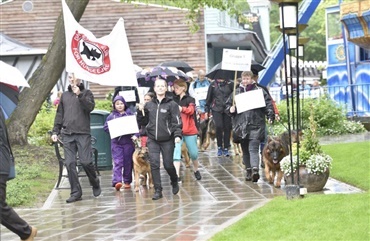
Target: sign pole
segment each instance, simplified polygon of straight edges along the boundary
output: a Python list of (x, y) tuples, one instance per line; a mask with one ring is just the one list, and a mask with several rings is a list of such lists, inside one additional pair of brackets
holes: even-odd
[[(237, 83), (237, 71), (235, 71), (234, 78), (234, 85), (233, 92), (232, 105), (235, 106), (235, 95)], [(237, 50), (239, 50), (239, 47), (237, 47)]]

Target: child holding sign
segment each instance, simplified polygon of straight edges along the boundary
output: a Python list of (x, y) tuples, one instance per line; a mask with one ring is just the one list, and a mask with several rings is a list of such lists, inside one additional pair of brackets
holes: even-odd
[[(246, 168), (246, 181), (250, 181), (257, 182), (259, 178), (259, 170), (258, 166), (259, 162), (259, 146), (261, 141), (264, 140), (266, 124), (265, 123), (266, 116), (270, 124), (275, 120), (275, 113), (270, 95), (253, 80), (253, 75), (252, 71), (244, 71), (242, 74), (242, 81), (235, 91), (235, 100), (239, 97), (243, 96), (244, 100), (236, 101), (236, 107), (234, 104), (231, 96), (229, 97), (226, 108), (232, 116), (233, 133), (240, 141), (243, 153), (243, 162)], [(254, 100), (250, 100), (251, 96), (253, 96)], [(265, 102), (262, 104), (258, 104), (261, 102)]]
[[(132, 179), (132, 175), (133, 163), (132, 156), (135, 150), (134, 141), (138, 138), (139, 134), (135, 133), (136, 134), (126, 134), (112, 138), (111, 140), (111, 148), (112, 158), (114, 162), (113, 170), (112, 185), (118, 192), (122, 186), (122, 180), (124, 183), (124, 188), (129, 190)], [(125, 99), (119, 95), (114, 98), (113, 103), (113, 110), (107, 118), (103, 129), (107, 132), (113, 132), (117, 130), (111, 130), (112, 126), (107, 123), (114, 120), (118, 118), (123, 118), (126, 116), (132, 116), (133, 114), (127, 105)]]

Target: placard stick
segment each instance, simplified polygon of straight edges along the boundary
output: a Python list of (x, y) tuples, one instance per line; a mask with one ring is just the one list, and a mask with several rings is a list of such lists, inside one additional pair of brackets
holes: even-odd
[[(235, 96), (237, 81), (237, 71), (235, 71), (234, 78), (234, 87), (233, 92), (232, 105), (235, 106)], [(237, 50), (239, 50), (239, 47), (237, 47)]]
[(235, 106), (235, 95), (237, 83), (237, 71), (235, 71), (234, 80), (234, 85), (233, 94), (232, 105)]

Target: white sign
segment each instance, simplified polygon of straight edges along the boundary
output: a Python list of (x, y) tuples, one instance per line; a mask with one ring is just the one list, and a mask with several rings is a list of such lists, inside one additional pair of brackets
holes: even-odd
[(241, 50), (227, 49), (223, 49), (223, 53), (221, 69), (225, 70), (240, 71), (251, 71), (252, 51), (250, 50)]
[(197, 100), (205, 100), (207, 97), (207, 95), (209, 87), (208, 86), (206, 87), (195, 88), (194, 90), (196, 97)]
[(130, 134), (134, 134), (139, 132), (137, 121), (135, 115), (129, 115), (131, 116), (126, 116), (113, 119), (107, 122), (111, 139), (124, 135)]
[(237, 111), (237, 113), (241, 113), (246, 111), (263, 107), (267, 106), (266, 105), (262, 89), (256, 89), (258, 90), (253, 90), (242, 93), (235, 96), (235, 100)]
[(119, 95), (123, 97), (126, 102), (136, 102), (135, 90), (134, 92), (134, 90), (124, 90), (126, 91), (121, 91), (120, 90)]
[(140, 100), (140, 103), (143, 103), (144, 102), (144, 98), (145, 94), (147, 94), (149, 92), (150, 88), (148, 87), (138, 87), (138, 92)]

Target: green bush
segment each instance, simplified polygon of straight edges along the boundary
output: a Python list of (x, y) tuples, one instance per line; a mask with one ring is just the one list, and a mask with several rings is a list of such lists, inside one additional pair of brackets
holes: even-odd
[(46, 145), (49, 143), (50, 137), (48, 134), (48, 131), (53, 129), (55, 115), (56, 113), (56, 109), (55, 107), (49, 108), (45, 105), (44, 104), (35, 119), (28, 133), (28, 140), (30, 144), (37, 145)]
[[(53, 130), (54, 122), (57, 108), (53, 107), (50, 108), (47, 104), (44, 104), (36, 117), (36, 118), (29, 131), (28, 136), (28, 140), (29, 144), (41, 146), (39, 145), (48, 145), (50, 142), (50, 136), (47, 131)], [(105, 110), (111, 112), (112, 108), (111, 100), (95, 100), (96, 105), (95, 106), (95, 110)]]
[(105, 110), (109, 112), (113, 111), (112, 110), (112, 102), (109, 100), (95, 100), (95, 110)]
[[(347, 120), (345, 110), (343, 106), (340, 106), (329, 98), (324, 97), (319, 99), (305, 99), (303, 103), (303, 108), (301, 108), (302, 124), (301, 128), (305, 129), (309, 128), (309, 118), (311, 109), (315, 110), (314, 116), (314, 120), (317, 124), (317, 136), (332, 135), (350, 134), (365, 132), (366, 130), (360, 122), (356, 122)], [(287, 130), (288, 124), (287, 105), (286, 100), (282, 100), (277, 106), (279, 110), (281, 121), (274, 124), (273, 129), (274, 134), (279, 134)], [(296, 103), (294, 103), (294, 113), (292, 113), (292, 104), (290, 100), (289, 104), (290, 114), (291, 121), (293, 115), (296, 120), (297, 116), (296, 109)], [(293, 126), (292, 120), (290, 125)], [(296, 121), (293, 125), (296, 126)]]

